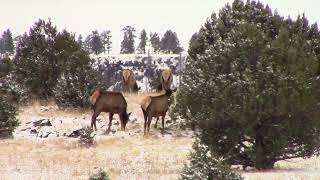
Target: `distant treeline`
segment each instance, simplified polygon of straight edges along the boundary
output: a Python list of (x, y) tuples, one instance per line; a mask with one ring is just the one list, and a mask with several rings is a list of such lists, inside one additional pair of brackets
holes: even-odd
[[(145, 29), (141, 31), (138, 38), (139, 42), (137, 47), (134, 46), (136, 37), (136, 30), (131, 26), (126, 26), (122, 29), (123, 33), (123, 39), (121, 43), (120, 52), (122, 54), (141, 53), (139, 54), (154, 53), (164, 53), (168, 54), (172, 53), (175, 54), (182, 53), (183, 49), (180, 44), (177, 33), (171, 30), (167, 30), (161, 38), (156, 32), (148, 34)], [(108, 53), (108, 54), (112, 51), (111, 30), (105, 30), (99, 33), (98, 30), (94, 30), (93, 32), (83, 39), (81, 34), (77, 36), (77, 41), (83, 49), (90, 53), (93, 53), (97, 55), (101, 53)], [(20, 34), (14, 38), (9, 28), (1, 33), (0, 42), (0, 53), (1, 57), (11, 55), (15, 52), (15, 47), (22, 36)]]

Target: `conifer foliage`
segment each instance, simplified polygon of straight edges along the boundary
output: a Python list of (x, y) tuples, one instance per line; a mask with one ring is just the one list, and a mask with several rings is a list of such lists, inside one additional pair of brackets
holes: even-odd
[(190, 160), (185, 166), (181, 174), (179, 179), (181, 180), (185, 180), (204, 179), (211, 180), (215, 179), (222, 180), (240, 180), (243, 178), (242, 177), (230, 169), (230, 167), (226, 164), (222, 158), (220, 158), (212, 153), (207, 146), (199, 143), (199, 141), (196, 141), (193, 146), (193, 150), (194, 150), (190, 155)]
[(7, 103), (3, 98), (1, 95), (0, 100), (0, 138), (6, 138), (12, 136), (12, 133), (14, 130), (19, 124), (18, 118), (17, 120), (16, 117), (16, 111), (15, 107)]
[(64, 61), (62, 70), (63, 69), (62, 73), (58, 79), (53, 91), (54, 93), (54, 97), (58, 105), (64, 107), (89, 107), (89, 97), (93, 91), (97, 84), (96, 73), (92, 67), (93, 61), (89, 56), (86, 51), (82, 50), (79, 45), (75, 40), (75, 36), (71, 34), (66, 31), (59, 33), (57, 40), (58, 39), (63, 39), (63, 42), (67, 42), (68, 47), (73, 47), (74, 49), (73, 51), (69, 50), (68, 59)]
[(218, 15), (212, 14), (192, 40), (188, 51), (189, 55), (183, 80), (177, 99), (179, 105), (178, 110), (182, 115), (192, 120), (201, 130), (199, 137), (202, 143), (208, 146), (209, 150), (222, 157), (231, 164), (239, 164), (245, 167), (251, 166), (261, 169), (273, 168), (275, 162), (296, 157), (309, 157), (319, 153), (320, 147), (320, 92), (319, 88), (320, 80), (320, 33), (316, 24), (309, 25), (307, 18), (303, 15), (294, 20), (279, 16), (277, 12), (272, 13), (269, 7), (255, 1), (248, 1), (244, 3), (239, 0), (235, 0), (231, 5), (227, 5), (221, 9)]

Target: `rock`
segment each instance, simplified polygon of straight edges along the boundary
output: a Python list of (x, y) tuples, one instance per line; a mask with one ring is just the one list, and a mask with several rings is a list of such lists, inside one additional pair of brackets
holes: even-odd
[(37, 137), (44, 138), (46, 138), (50, 135), (48, 134), (53, 134), (54, 130), (55, 132), (54, 127), (50, 126), (43, 126), (45, 127), (41, 127), (39, 130), (37, 134)]
[(41, 126), (52, 126), (52, 125), (49, 119), (39, 119), (41, 120), (34, 121), (33, 124), (34, 127)]
[(31, 129), (30, 132), (30, 134), (37, 134), (38, 133), (36, 129)]
[(53, 134), (50, 132), (46, 132), (37, 137), (44, 138), (46, 138), (50, 135), (48, 134)]
[(71, 134), (66, 134), (67, 137), (71, 137), (75, 138), (79, 137), (84, 130), (84, 128), (80, 128), (82, 129), (75, 130), (70, 133)]
[(166, 123), (168, 123), (168, 124), (173, 122), (171, 121), (173, 120), (167, 120)]

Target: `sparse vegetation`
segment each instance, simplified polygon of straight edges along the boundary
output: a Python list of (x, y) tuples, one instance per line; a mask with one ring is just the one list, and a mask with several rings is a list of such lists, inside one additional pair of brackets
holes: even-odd
[(81, 147), (90, 147), (94, 145), (95, 143), (95, 138), (94, 140), (95, 135), (92, 133), (94, 132), (93, 129), (88, 126), (84, 128), (81, 132), (79, 139), (79, 143)]
[(220, 158), (212, 153), (208, 148), (208, 147), (204, 145), (199, 143), (199, 141), (196, 141), (193, 145), (193, 150), (194, 150), (191, 154), (189, 158), (189, 162), (185, 165), (184, 169), (179, 179), (182, 180), (215, 180), (213, 179), (220, 180), (239, 180), (243, 179), (240, 175), (231, 170), (230, 166), (226, 164), (222, 158)]
[(109, 176), (107, 174), (104, 170), (100, 169), (98, 173), (93, 175), (88, 179), (90, 180), (110, 180)]

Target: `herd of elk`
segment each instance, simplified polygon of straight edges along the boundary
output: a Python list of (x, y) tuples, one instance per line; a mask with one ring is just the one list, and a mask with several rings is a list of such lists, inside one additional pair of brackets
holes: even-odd
[[(105, 91), (98, 88), (90, 97), (90, 102), (94, 111), (92, 116), (91, 123), (91, 128), (97, 130), (96, 123), (96, 119), (101, 112), (109, 112), (109, 121), (108, 130), (110, 131), (112, 123), (112, 119), (114, 114), (119, 114), (120, 121), (121, 125), (121, 130), (125, 130), (126, 125), (129, 120), (129, 117), (131, 113), (127, 114), (127, 103), (122, 93), (118, 92)], [(170, 88), (173, 79), (171, 70), (168, 69), (163, 71), (160, 77), (161, 86), (165, 93), (161, 95), (157, 96), (148, 96), (144, 97), (140, 105), (144, 116), (144, 134), (149, 133), (150, 124), (151, 124), (152, 117), (157, 117), (156, 125), (158, 121), (160, 116), (162, 117), (162, 134), (164, 131), (164, 119), (169, 108), (170, 104), (170, 97), (175, 90), (171, 90)], [(138, 88), (134, 74), (131, 70), (125, 69), (122, 74), (123, 84), (123, 92), (136, 92), (141, 88)]]

